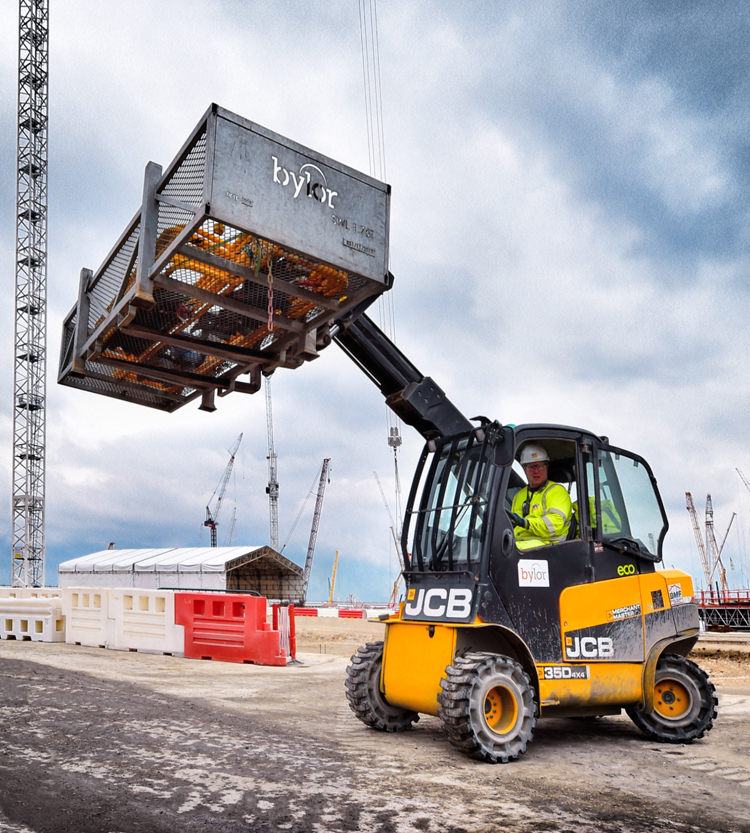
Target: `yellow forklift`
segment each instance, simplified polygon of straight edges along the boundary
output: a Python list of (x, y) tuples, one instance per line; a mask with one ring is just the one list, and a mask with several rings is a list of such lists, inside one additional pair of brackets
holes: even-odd
[[(346, 694), (354, 714), (371, 728), (392, 732), (408, 730), (424, 713), (440, 717), (452, 744), (467, 755), (491, 762), (509, 762), (525, 751), (537, 720), (546, 717), (589, 717), (620, 714), (624, 708), (637, 727), (655, 741), (687, 744), (709, 732), (717, 712), (715, 689), (705, 672), (687, 657), (699, 635), (699, 616), (690, 575), (677, 570), (656, 570), (668, 524), (654, 476), (646, 460), (585, 430), (555, 425), (505, 426), (482, 417), (467, 421), (431, 379), (423, 377), (365, 315), (354, 316), (333, 337), (382, 390), (389, 405), (427, 439), (409, 494), (401, 543), (404, 560), (405, 599), (396, 613), (386, 618), (385, 640), (359, 648), (347, 669)], [(550, 480), (567, 489), (575, 513), (565, 540), (519, 550), (510, 512), (514, 495), (527, 484), (518, 460), (523, 447), (532, 443), (547, 450)]]

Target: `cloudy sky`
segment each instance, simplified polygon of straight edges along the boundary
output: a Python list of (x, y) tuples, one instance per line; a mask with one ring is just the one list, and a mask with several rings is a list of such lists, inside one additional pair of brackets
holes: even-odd
[[(712, 494), (720, 536), (734, 511), (740, 515), (726, 546), (738, 577), (750, 578), (750, 499), (734, 469), (750, 474), (748, 370), (750, 115), (750, 7), (740, 2), (465, 2), (379, 2), (377, 7), (386, 173), (392, 187), (391, 262), (398, 345), (425, 374), (433, 376), (462, 411), (511, 423), (546, 422), (582, 426), (648, 458), (657, 476), (670, 519), (664, 562), (700, 574), (685, 501), (689, 489), (702, 512), (707, 491)], [(365, 173), (369, 168), (358, 4), (353, 0), (244, 2), (51, 0), (49, 165), (47, 575), (53, 584), (59, 561), (107, 547), (196, 546), (205, 508), (240, 431), (245, 434), (227, 496), (237, 500), (236, 544), (268, 543), (265, 412), (263, 396), (226, 396), (212, 415), (192, 404), (170, 416), (56, 385), (62, 319), (76, 299), (79, 270), (98, 266), (140, 204), (144, 167), (150, 159), (166, 167), (212, 101)], [(374, 477), (377, 471), (394, 512), (393, 459), (386, 442), (386, 412), (378, 392), (333, 345), (314, 364), (274, 375), (274, 425), (281, 488), (280, 533), (284, 541), (325, 456), (331, 461), (310, 596), (325, 597), (335, 551), (340, 551), (336, 596), (386, 600), (396, 571), (388, 517)], [(0, 348), (8, 358), (0, 377), (0, 507), (0, 583), (10, 580), (13, 279), (18, 4), (3, 3), (0, 10), (0, 255), (7, 281)], [(423, 440), (406, 427), (400, 465), (405, 491)], [(284, 554), (302, 564), (310, 528), (312, 499)]]

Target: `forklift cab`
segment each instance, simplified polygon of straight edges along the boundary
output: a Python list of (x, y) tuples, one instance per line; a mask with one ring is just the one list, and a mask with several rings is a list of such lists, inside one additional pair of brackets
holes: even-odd
[[(574, 428), (550, 425), (500, 426), (493, 422), (459, 435), (426, 443), (409, 498), (403, 532), (407, 594), (404, 619), (432, 619), (467, 624), (477, 621), (502, 624), (522, 635), (540, 661), (561, 661), (560, 596), (567, 587), (654, 572), (668, 524), (655, 479), (647, 463), (640, 457), (609, 445), (608, 440)], [(542, 444), (550, 457), (548, 477), (568, 490), (575, 515), (566, 540), (519, 550), (509, 515), (514, 495), (527, 484), (517, 457), (526, 442)]]

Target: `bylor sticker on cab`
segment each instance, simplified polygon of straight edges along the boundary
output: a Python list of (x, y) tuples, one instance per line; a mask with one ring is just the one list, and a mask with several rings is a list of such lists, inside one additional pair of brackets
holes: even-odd
[(520, 559), (518, 563), (519, 587), (549, 587), (549, 579), (548, 562), (545, 560)]

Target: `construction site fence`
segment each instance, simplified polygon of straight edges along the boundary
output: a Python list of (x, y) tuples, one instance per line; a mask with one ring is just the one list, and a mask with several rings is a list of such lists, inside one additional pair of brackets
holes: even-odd
[(741, 590), (728, 590), (724, 591), (714, 590), (702, 590), (697, 592), (696, 597), (697, 604), (702, 607), (727, 606), (750, 606), (750, 590), (745, 589)]

